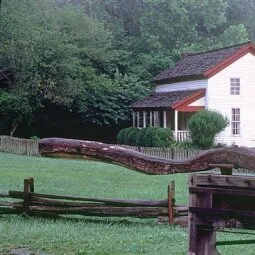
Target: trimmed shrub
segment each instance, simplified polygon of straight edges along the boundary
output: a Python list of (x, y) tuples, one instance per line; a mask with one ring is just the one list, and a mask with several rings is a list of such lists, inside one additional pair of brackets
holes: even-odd
[(117, 143), (120, 144), (124, 144), (124, 137), (125, 129), (122, 129), (118, 132), (117, 137)]
[(139, 130), (138, 128), (134, 127), (130, 127), (130, 129), (129, 127), (125, 133), (125, 137), (124, 138), (125, 144), (133, 146), (137, 145), (136, 144), (136, 140)]
[(145, 139), (144, 141), (145, 134), (148, 128), (147, 126), (146, 128), (144, 128), (140, 129), (137, 135), (136, 140), (136, 146), (139, 146), (144, 147), (145, 145)]
[(207, 149), (213, 146), (215, 135), (223, 130), (224, 130), (229, 123), (226, 117), (225, 117), (221, 114), (215, 111), (205, 110), (203, 110), (198, 112), (191, 117), (189, 121), (189, 128), (191, 133), (191, 137), (192, 141), (196, 147), (203, 149)]
[(128, 127), (130, 128), (125, 128), (120, 130), (117, 136), (117, 143), (120, 144), (132, 145), (136, 145), (136, 138), (139, 131), (139, 129), (135, 127)]
[(124, 144), (133, 146), (150, 147), (168, 147), (173, 138), (171, 130), (167, 128), (152, 127), (148, 127), (139, 129), (135, 127), (131, 127), (120, 130), (117, 136), (117, 142), (120, 144)]
[(172, 139), (173, 138), (171, 130), (168, 128), (150, 127), (146, 130), (145, 137), (144, 136), (145, 146), (148, 147), (168, 147), (170, 144), (170, 142)]
[(158, 128), (156, 127), (148, 127), (148, 128), (145, 133), (144, 138), (144, 146), (147, 147), (154, 147), (155, 139), (156, 133)]
[(173, 135), (170, 129), (168, 128), (157, 128), (155, 135), (153, 139), (153, 146), (156, 147), (168, 147), (173, 139)]
[(120, 130), (117, 136), (117, 139), (118, 143), (122, 144), (126, 144), (126, 140), (128, 132), (129, 132), (129, 128), (125, 128), (121, 130)]

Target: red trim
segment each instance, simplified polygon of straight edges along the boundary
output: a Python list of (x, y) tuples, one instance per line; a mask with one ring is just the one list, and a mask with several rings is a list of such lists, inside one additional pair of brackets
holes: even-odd
[(188, 107), (188, 105), (192, 103), (205, 96), (205, 89), (202, 89), (202, 90), (195, 92), (192, 94), (188, 96), (182, 100), (173, 104), (172, 107), (174, 109), (178, 110), (182, 108), (183, 107)]
[(205, 107), (203, 106), (182, 106), (176, 109), (177, 110), (180, 112), (197, 112), (197, 111), (205, 109)]
[(215, 66), (211, 68), (204, 72), (204, 75), (208, 78), (210, 78), (224, 69), (242, 57), (248, 53), (250, 53), (254, 55), (255, 57), (255, 46), (254, 44), (250, 42), (249, 44), (242, 48), (238, 51), (228, 58), (224, 60)]

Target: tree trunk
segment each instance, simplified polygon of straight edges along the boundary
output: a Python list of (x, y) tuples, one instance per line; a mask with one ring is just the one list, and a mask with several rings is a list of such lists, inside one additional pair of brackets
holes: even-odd
[(13, 137), (13, 136), (16, 131), (18, 127), (21, 122), (21, 118), (17, 119), (14, 119), (12, 125), (11, 131), (10, 132), (10, 136)]
[[(124, 167), (148, 174), (157, 174), (157, 175), (188, 172), (193, 172), (206, 170), (214, 168), (218, 164), (231, 164), (236, 168), (255, 169), (255, 151), (247, 148), (222, 148), (209, 150), (193, 158), (182, 160), (170, 160), (158, 158), (147, 155), (131, 150), (98, 142), (78, 140), (57, 138), (46, 138), (39, 141), (39, 150), (42, 156), (56, 157), (77, 158), (89, 160), (90, 159), (97, 160), (120, 165)], [(214, 167), (213, 167), (209, 164), (214, 164)]]

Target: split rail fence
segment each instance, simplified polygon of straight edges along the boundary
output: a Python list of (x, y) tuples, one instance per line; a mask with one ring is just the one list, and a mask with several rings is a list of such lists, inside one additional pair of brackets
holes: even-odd
[[(0, 214), (24, 214), (36, 216), (43, 216), (57, 218), (64, 214), (73, 215), (71, 214), (89, 216), (112, 217), (125, 217), (152, 218), (162, 216), (168, 217), (169, 223), (173, 223), (176, 217), (180, 217), (187, 216), (188, 210), (188, 206), (175, 206), (174, 196), (175, 185), (173, 181), (168, 187), (168, 198), (164, 200), (129, 200), (117, 199), (95, 198), (81, 197), (60, 195), (40, 194), (34, 192), (34, 178), (28, 178), (24, 180), (24, 191), (10, 191), (6, 193), (0, 193)], [(9, 199), (22, 200), (18, 202), (8, 202), (11, 200)]]

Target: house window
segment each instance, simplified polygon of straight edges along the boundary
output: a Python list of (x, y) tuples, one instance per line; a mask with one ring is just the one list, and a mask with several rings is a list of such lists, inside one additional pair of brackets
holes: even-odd
[(240, 95), (240, 78), (231, 78), (230, 81), (230, 95)]
[(240, 135), (240, 108), (232, 108), (232, 120), (231, 124), (232, 128), (232, 135)]

